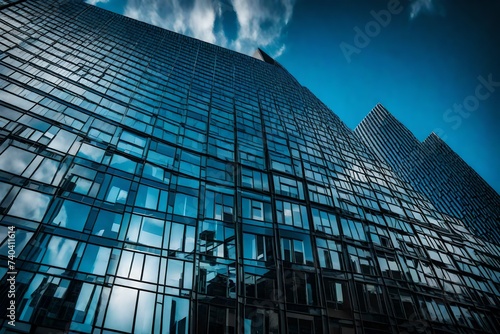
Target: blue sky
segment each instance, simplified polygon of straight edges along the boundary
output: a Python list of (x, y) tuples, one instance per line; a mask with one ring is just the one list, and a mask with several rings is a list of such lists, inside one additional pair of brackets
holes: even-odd
[(243, 53), (250, 54), (259, 46), (274, 57), (339, 116), (350, 128), (354, 128), (379, 101), (421, 140), (434, 131), (500, 194), (500, 60), (500, 47), (498, 43), (500, 0), (483, 0), (477, 3), (467, 0), (254, 0), (87, 0), (88, 3)]

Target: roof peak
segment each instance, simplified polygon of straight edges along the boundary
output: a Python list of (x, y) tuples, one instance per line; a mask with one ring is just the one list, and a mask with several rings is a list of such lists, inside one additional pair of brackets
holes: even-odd
[(260, 60), (270, 64), (275, 65), (276, 63), (276, 61), (270, 56), (260, 48), (257, 48), (253, 55), (253, 57)]

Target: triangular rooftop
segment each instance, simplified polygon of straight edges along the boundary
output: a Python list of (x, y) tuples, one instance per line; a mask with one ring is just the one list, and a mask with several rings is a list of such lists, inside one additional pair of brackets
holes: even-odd
[(254, 52), (253, 57), (260, 60), (270, 64), (275, 65), (276, 63), (276, 61), (270, 56), (261, 49), (260, 48), (256, 48), (258, 49)]

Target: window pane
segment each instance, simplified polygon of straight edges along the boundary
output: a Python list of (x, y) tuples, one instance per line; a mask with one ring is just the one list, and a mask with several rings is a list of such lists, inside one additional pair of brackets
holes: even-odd
[(140, 185), (139, 188), (136, 201), (136, 205), (138, 206), (156, 210), (158, 199), (159, 201), (159, 189), (154, 188), (143, 185)]
[(150, 246), (161, 247), (163, 232), (163, 228), (164, 224), (162, 220), (146, 217), (143, 218), (142, 226), (139, 238), (139, 242)]
[(20, 149), (12, 146), (9, 146), (0, 156), (0, 169), (14, 174), (21, 174), (34, 158), (35, 154)]
[(120, 155), (116, 154), (114, 154), (110, 163), (111, 167), (119, 169), (129, 173), (134, 173), (137, 164), (131, 160)]
[(243, 243), (244, 249), (244, 258), (251, 259), (256, 259), (257, 255), (256, 244), (256, 238), (257, 236), (250, 234), (246, 234), (245, 232), (244, 237)]
[(58, 266), (58, 267), (67, 268), (68, 265), (77, 244), (77, 241), (57, 236), (53, 236), (50, 241), (47, 247), (47, 250), (42, 261), (42, 263), (49, 265)]
[(94, 161), (100, 163), (104, 155), (105, 151), (94, 146), (89, 145), (85, 143), (82, 143), (82, 144), (79, 151), (77, 155), (78, 156)]
[(90, 207), (82, 204), (71, 201), (65, 200), (62, 205), (57, 215), (53, 220), (52, 223), (59, 226), (79, 231), (83, 230), (85, 224), (90, 211)]
[(67, 152), (73, 143), (73, 142), (76, 138), (76, 135), (64, 130), (60, 130), (57, 134), (55, 138), (54, 137), (49, 145), (49, 147), (59, 151), (66, 152)]
[(85, 252), (78, 270), (99, 275), (104, 275), (106, 271), (111, 251), (111, 249), (94, 245), (89, 244), (86, 248)]
[(115, 213), (109, 211), (101, 210), (95, 222), (93, 230), (93, 234), (106, 237), (113, 238), (117, 238), (118, 234), (121, 225), (121, 221), (122, 215)]
[(130, 181), (114, 176), (108, 189), (108, 192), (106, 197), (106, 201), (114, 203), (125, 204), (128, 194), (131, 183)]
[(17, 197), (9, 211), (10, 215), (37, 221), (41, 221), (45, 213), (47, 208), (50, 201), (50, 196), (46, 195), (31, 190), (23, 189), (19, 192)]
[(135, 311), (135, 307), (137, 296), (137, 290), (122, 287), (118, 286), (114, 286), (110, 298), (106, 315), (105, 327), (126, 332), (132, 332), (132, 327)]
[(164, 300), (163, 317), (163, 327), (165, 331), (171, 333), (184, 334), (188, 334), (189, 312), (189, 301), (185, 299), (165, 296)]
[(138, 310), (141, 310), (140, 314), (136, 318), (136, 323), (134, 328), (134, 332), (139, 334), (143, 333), (146, 334), (151, 333), (152, 329), (153, 321), (155, 298), (155, 294), (149, 292), (141, 291), (139, 296), (138, 305)]
[(45, 158), (38, 168), (37, 170), (32, 177), (32, 179), (42, 182), (47, 183), (51, 183), (54, 177), (58, 170), (59, 164), (60, 163), (56, 161), (51, 159)]
[(178, 287), (180, 287), (180, 283), (182, 282), (183, 274), (183, 261), (173, 260), (169, 260), (168, 263), (167, 273), (166, 280), (166, 285)]
[(195, 197), (180, 193), (177, 193), (175, 199), (174, 214), (191, 217), (196, 217), (198, 212), (198, 199)]
[(171, 234), (170, 243), (168, 248), (171, 250), (178, 250), (182, 251), (182, 244), (184, 240), (184, 225), (175, 223), (173, 223), (172, 226)]

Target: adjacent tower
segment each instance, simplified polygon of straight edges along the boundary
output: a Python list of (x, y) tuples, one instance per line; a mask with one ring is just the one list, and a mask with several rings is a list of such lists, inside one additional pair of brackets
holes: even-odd
[(422, 143), (415, 138), (411, 132), (380, 104), (375, 107), (355, 129), (356, 134), (371, 150), (380, 160), (388, 164), (397, 175), (427, 197), (436, 207), (439, 211), (458, 218), (477, 236), (491, 241), (500, 244), (500, 197), (494, 189), (490, 186), (443, 141), (434, 133), (428, 136)]

